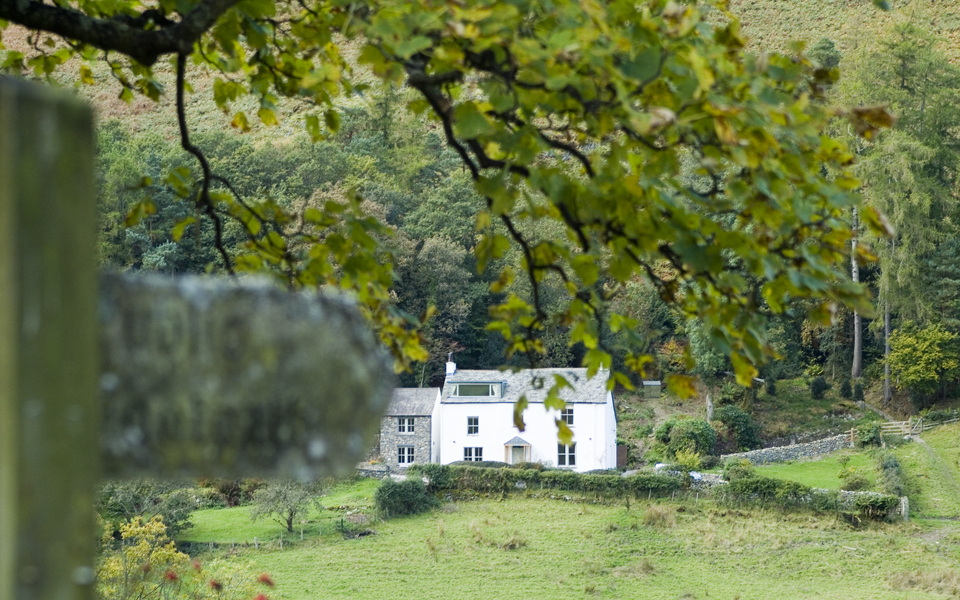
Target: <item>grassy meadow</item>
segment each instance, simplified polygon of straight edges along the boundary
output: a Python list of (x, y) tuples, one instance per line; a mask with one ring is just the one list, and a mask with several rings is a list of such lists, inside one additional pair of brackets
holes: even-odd
[[(960, 531), (955, 527), (942, 528), (931, 538), (929, 527), (915, 524), (873, 524), (859, 530), (833, 517), (726, 508), (689, 500), (685, 502), (593, 504), (580, 501), (518, 495), (503, 500), (487, 499), (448, 504), (430, 514), (373, 523), (375, 534), (351, 540), (329, 533), (281, 551), (275, 546), (260, 551), (244, 550), (238, 555), (270, 574), (277, 583), (276, 596), (290, 600), (325, 599), (449, 598), (484, 599), (507, 596), (540, 599), (597, 597), (602, 598), (851, 598), (900, 598), (943, 597), (924, 594), (921, 587), (954, 570), (960, 558)], [(230, 516), (231, 510), (210, 511)]]
[[(182, 541), (217, 542), (214, 555), (252, 563), (256, 572), (268, 572), (277, 585), (269, 598), (288, 600), (383, 600), (399, 598), (483, 600), (500, 597), (553, 600), (570, 598), (725, 599), (889, 599), (960, 598), (960, 427), (960, 423), (925, 432), (924, 443), (907, 443), (893, 450), (902, 462), (913, 518), (909, 523), (863, 523), (856, 527), (836, 515), (724, 506), (696, 494), (674, 501), (599, 500), (567, 492), (529, 491), (508, 496), (447, 503), (425, 515), (381, 521), (373, 518), (376, 480), (340, 482), (328, 487), (321, 501), (325, 508), (310, 515), (300, 542), (299, 529), (280, 551), (278, 540), (283, 528), (271, 521), (251, 522), (250, 507), (202, 510), (193, 515), (195, 526), (182, 534)], [(836, 490), (841, 463), (870, 472), (877, 481), (875, 452), (844, 450), (815, 460), (758, 467), (760, 474)], [(204, 546), (194, 547), (202, 561), (210, 555)], [(241, 545), (258, 537), (260, 551)], [(341, 517), (349, 535), (340, 534)]]
[[(446, 503), (428, 514), (385, 521), (358, 522), (357, 514), (372, 514), (376, 481), (364, 480), (335, 484), (321, 500), (326, 509), (310, 516), (302, 543), (297, 533), (281, 552), (277, 540), (282, 528), (271, 522), (251, 523), (248, 507), (199, 511), (183, 540), (219, 542), (267, 540), (260, 548), (214, 549), (216, 556), (229, 554), (271, 575), (277, 586), (270, 597), (288, 600), (486, 599), (506, 596), (532, 599), (607, 598), (849, 599), (960, 598), (960, 522), (942, 518), (960, 515), (960, 491), (957, 487), (960, 426), (954, 425), (925, 433), (926, 444), (908, 443), (895, 450), (903, 464), (915, 517), (910, 523), (869, 523), (856, 527), (834, 515), (722, 506), (695, 495), (676, 501), (600, 501), (570, 493), (533, 491), (505, 497)], [(840, 451), (820, 460), (759, 467), (760, 473), (825, 488), (836, 488), (841, 455), (849, 458), (848, 466), (872, 469), (876, 461), (868, 452)], [(342, 536), (338, 527), (342, 516), (349, 531), (372, 531), (361, 537)]]

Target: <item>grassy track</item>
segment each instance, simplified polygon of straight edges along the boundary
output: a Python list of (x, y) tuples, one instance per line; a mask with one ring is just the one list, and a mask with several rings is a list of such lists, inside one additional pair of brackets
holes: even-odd
[(960, 438), (960, 423), (932, 429), (922, 435), (926, 444), (916, 443), (907, 444), (895, 450), (905, 473), (906, 492), (911, 502), (911, 510), (920, 516), (960, 518)]

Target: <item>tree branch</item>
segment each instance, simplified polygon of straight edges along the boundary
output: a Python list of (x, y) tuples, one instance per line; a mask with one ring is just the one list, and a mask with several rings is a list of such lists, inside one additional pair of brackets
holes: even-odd
[[(208, 161), (200, 149), (193, 145), (189, 138), (189, 132), (186, 122), (184, 95), (184, 85), (185, 67), (188, 54), (182, 53), (177, 56), (176, 90), (176, 108), (182, 148), (196, 158), (200, 164), (203, 175), (200, 194), (196, 203), (212, 221), (215, 229), (215, 237), (214, 244), (224, 263), (225, 268), (230, 275), (235, 275), (229, 255), (223, 242), (223, 226), (221, 218), (216, 212), (215, 207), (209, 193), (210, 183), (212, 176)], [(199, 221), (196, 226), (200, 226)]]
[[(142, 18), (119, 17), (107, 19), (92, 17), (79, 11), (46, 4), (36, 0), (0, 0), (0, 18), (20, 25), (29, 29), (43, 31), (109, 51), (119, 52), (132, 58), (142, 65), (151, 66), (164, 54), (190, 54), (196, 41), (228, 10), (241, 0), (203, 0), (177, 23), (167, 26), (170, 21), (153, 17), (154, 9), (145, 12)], [(155, 29), (148, 30), (141, 28), (149, 22), (160, 26)]]

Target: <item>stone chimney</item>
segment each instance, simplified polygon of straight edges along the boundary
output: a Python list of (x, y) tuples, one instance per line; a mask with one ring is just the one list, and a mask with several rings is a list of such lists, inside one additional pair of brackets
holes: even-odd
[(452, 356), (452, 352), (448, 354), (448, 360), (446, 364), (446, 369), (445, 373), (447, 377), (448, 376), (455, 374), (457, 369), (457, 366), (455, 362), (453, 362)]

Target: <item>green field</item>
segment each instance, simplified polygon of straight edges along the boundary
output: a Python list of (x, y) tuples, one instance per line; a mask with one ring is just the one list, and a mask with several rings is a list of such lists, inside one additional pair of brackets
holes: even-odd
[[(181, 535), (181, 541), (253, 544), (256, 537), (258, 541), (270, 541), (279, 539), (285, 529), (272, 520), (251, 521), (250, 506), (202, 510), (192, 513), (190, 521), (195, 525)], [(349, 513), (369, 510), (373, 505), (373, 498), (378, 482), (372, 479), (365, 479), (354, 482), (341, 482), (329, 487), (319, 501), (327, 510), (310, 512), (302, 528), (305, 539), (333, 533), (339, 531), (339, 521)], [(295, 525), (295, 539), (299, 539), (301, 526)], [(290, 534), (283, 534), (288, 540)]]
[[(756, 511), (735, 511), (692, 502), (664, 504), (676, 525), (659, 527), (642, 524), (647, 504), (596, 505), (555, 499), (514, 497), (503, 501), (486, 500), (449, 504), (431, 514), (372, 524), (377, 534), (349, 541), (330, 534), (286, 550), (248, 551), (239, 555), (274, 577), (280, 597), (292, 600), (321, 599), (441, 598), (484, 599), (509, 596), (542, 599), (595, 597), (606, 598), (851, 598), (897, 598), (904, 598), (904, 591), (893, 588), (886, 578), (909, 571), (930, 574), (951, 571), (960, 559), (960, 536), (956, 527), (932, 540), (928, 528), (911, 524), (870, 526), (859, 531), (831, 517)], [(915, 591), (909, 597), (925, 597)]]
[[(601, 502), (564, 492), (541, 492), (447, 503), (429, 514), (386, 521), (356, 519), (359, 513), (371, 514), (377, 481), (363, 480), (337, 484), (321, 499), (326, 509), (311, 515), (301, 543), (298, 531), (281, 552), (277, 541), (282, 528), (271, 522), (251, 523), (248, 507), (200, 511), (194, 515), (195, 527), (184, 534), (183, 540), (224, 543), (260, 540), (262, 549), (237, 548), (232, 560), (252, 562), (254, 571), (269, 573), (277, 585), (269, 597), (289, 600), (484, 599), (513, 596), (532, 599), (603, 598), (849, 599), (960, 598), (960, 521), (953, 520), (960, 514), (960, 424), (926, 432), (923, 443), (909, 443), (895, 449), (903, 465), (914, 518), (910, 523), (867, 523), (858, 528), (835, 516), (724, 507), (697, 496), (679, 502)], [(876, 460), (868, 453), (844, 451), (813, 461), (758, 467), (760, 473), (825, 488), (838, 487), (839, 456), (850, 456), (848, 466), (873, 469)], [(369, 531), (371, 535), (346, 539), (339, 531), (339, 518), (345, 518), (348, 532)], [(221, 557), (227, 551), (221, 546), (214, 554)]]

